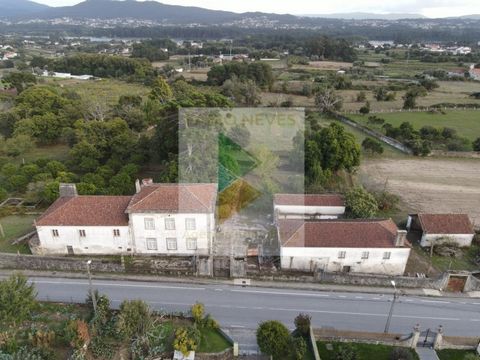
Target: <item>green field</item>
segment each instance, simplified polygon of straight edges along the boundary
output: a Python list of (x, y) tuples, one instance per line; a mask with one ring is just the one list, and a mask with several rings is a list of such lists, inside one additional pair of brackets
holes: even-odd
[(5, 237), (0, 237), (0, 252), (6, 252), (15, 253), (18, 251), (21, 253), (30, 253), (29, 249), (27, 245), (11, 245), (10, 242), (15, 239), (27, 233), (33, 229), (33, 222), (36, 217), (35, 215), (10, 215), (0, 219), (0, 223), (3, 228), (4, 233)]
[[(340, 358), (336, 356), (336, 352), (340, 347), (351, 346), (356, 354), (356, 360), (391, 360), (391, 354), (394, 348), (393, 346), (356, 343), (324, 342), (318, 341), (317, 345), (319, 352), (320, 358), (323, 360), (336, 360)], [(418, 359), (418, 356), (414, 350), (409, 349), (412, 354), (414, 359)], [(333, 350), (327, 350), (327, 344), (332, 344)]]
[[(480, 111), (476, 110), (448, 110), (445, 115), (438, 113), (434, 114), (426, 112), (406, 112), (384, 113), (374, 114), (394, 126), (398, 126), (404, 122), (410, 122), (417, 130), (426, 125), (432, 126), (437, 128), (446, 127), (452, 128), (457, 131), (459, 136), (467, 138), (472, 141), (480, 136)], [(349, 117), (361, 124), (365, 125), (371, 128), (378, 129), (382, 127), (368, 124), (368, 116), (356, 115), (350, 115)]]
[(437, 351), (437, 354), (440, 360), (464, 360), (466, 355), (469, 354), (475, 354), (475, 352), (473, 351), (461, 350), (449, 349), (445, 349), (443, 350)]

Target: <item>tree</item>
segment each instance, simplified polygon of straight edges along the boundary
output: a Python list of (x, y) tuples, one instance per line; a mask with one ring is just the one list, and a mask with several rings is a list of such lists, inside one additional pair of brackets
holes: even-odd
[(332, 113), (341, 110), (343, 103), (342, 98), (337, 94), (333, 88), (326, 87), (328, 88), (323, 88), (318, 91), (315, 97), (315, 103), (320, 112), (325, 113)]
[(143, 300), (132, 300), (130, 301), (126, 300), (121, 303), (117, 321), (117, 329), (124, 338), (130, 339), (134, 336), (139, 336), (145, 334), (151, 327), (153, 323), (153, 320), (149, 306)]
[(362, 115), (367, 115), (370, 111), (370, 102), (368, 101), (366, 101), (365, 105), (360, 108), (359, 111)]
[(310, 330), (311, 320), (311, 316), (307, 314), (300, 313), (294, 320), (294, 322), (296, 329), (302, 336), (306, 336), (309, 334)]
[(22, 93), (25, 89), (36, 84), (37, 81), (35, 76), (29, 72), (12, 72), (6, 74), (3, 78), (4, 82), (9, 84), (16, 89), (18, 94)]
[(355, 187), (347, 192), (345, 196), (346, 205), (346, 209), (349, 216), (353, 218), (371, 218), (375, 216), (378, 211), (378, 205), (376, 200), (374, 196), (361, 187)]
[(32, 311), (37, 304), (35, 288), (33, 284), (28, 284), (26, 277), (20, 274), (15, 274), (4, 280), (0, 281), (0, 323), (5, 324), (13, 323), (14, 325), (19, 323), (28, 319)]
[(275, 359), (284, 359), (285, 354), (289, 354), (289, 346), (290, 342), (289, 339), (290, 337), (288, 329), (281, 323), (277, 321), (265, 321), (260, 324), (256, 332), (257, 342), (261, 351), (265, 354), (270, 355)]
[(161, 103), (165, 103), (173, 97), (173, 93), (172, 90), (164, 78), (159, 76), (160, 77), (157, 77), (152, 85), (152, 89), (149, 96), (152, 99), (157, 100)]
[(384, 150), (382, 144), (378, 141), (368, 137), (367, 137), (363, 140), (362, 144), (362, 148), (366, 151), (372, 154), (382, 154)]
[(403, 97), (404, 102), (403, 107), (405, 109), (411, 109), (415, 107), (416, 105), (416, 99), (420, 96), (424, 96), (428, 93), (427, 92), (425, 88), (421, 86), (414, 86), (407, 90), (407, 91)]

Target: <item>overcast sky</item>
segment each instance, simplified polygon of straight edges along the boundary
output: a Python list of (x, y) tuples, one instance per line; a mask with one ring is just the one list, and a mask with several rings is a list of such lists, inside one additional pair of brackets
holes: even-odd
[[(212, 9), (226, 10), (235, 12), (256, 11), (280, 13), (301, 14), (320, 14), (354, 12), (395, 13), (415, 13), (422, 14), (429, 17), (439, 17), (456, 16), (470, 14), (480, 14), (480, 0), (398, 0), (394, 1), (376, 0), (338, 0), (334, 1), (316, 0), (248, 0), (236, 1), (214, 0), (162, 0), (161, 2), (168, 4), (196, 6)], [(73, 5), (83, 0), (34, 0), (34, 1), (52, 6), (58, 6)]]

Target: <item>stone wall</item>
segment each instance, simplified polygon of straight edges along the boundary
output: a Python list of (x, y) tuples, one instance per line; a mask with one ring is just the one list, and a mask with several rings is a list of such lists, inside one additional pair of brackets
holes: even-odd
[(394, 346), (411, 347), (411, 334), (398, 334), (372, 333), (360, 331), (344, 331), (331, 328), (316, 328), (312, 330), (317, 341), (329, 341), (348, 342), (365, 343), (380, 344)]
[[(69, 272), (86, 271), (86, 264), (87, 258), (51, 257), (53, 256), (21, 255), (0, 253), (0, 269), (8, 269), (31, 270), (64, 271)], [(123, 273), (126, 270), (119, 260), (115, 261), (116, 260), (92, 258), (90, 269), (95, 272)]]
[(227, 360), (234, 359), (232, 347), (222, 352), (216, 353), (195, 353), (195, 359), (198, 360)]

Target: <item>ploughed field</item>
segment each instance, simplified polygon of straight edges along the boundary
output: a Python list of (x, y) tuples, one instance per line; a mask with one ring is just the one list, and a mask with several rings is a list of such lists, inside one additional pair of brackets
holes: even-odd
[(406, 207), (408, 211), (442, 213), (466, 213), (470, 215), (471, 219), (478, 228), (480, 224), (480, 160), (476, 159), (444, 158), (421, 158), (413, 157), (402, 159), (374, 158), (364, 159), (358, 173), (359, 180), (368, 188), (374, 190), (386, 190), (399, 196)]

